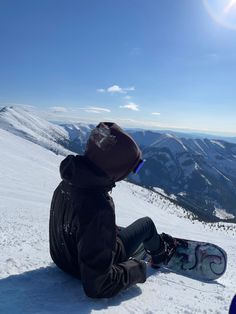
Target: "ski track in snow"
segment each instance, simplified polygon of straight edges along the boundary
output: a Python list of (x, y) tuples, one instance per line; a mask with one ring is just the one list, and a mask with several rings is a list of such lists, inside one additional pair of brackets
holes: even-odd
[(83, 313), (143, 313), (147, 314), (156, 313), (186, 314), (203, 313), (216, 313), (221, 314), (228, 313), (230, 302), (236, 291), (235, 286), (235, 269), (236, 261), (235, 238), (235, 226), (228, 224), (232, 230), (219, 229), (183, 218), (183, 211), (157, 194), (125, 182), (118, 183), (112, 193), (116, 206), (117, 224), (126, 226), (142, 216), (150, 216), (155, 222), (159, 232), (166, 232), (175, 236), (213, 242), (223, 247), (228, 252), (228, 267), (224, 276), (214, 283), (206, 283), (194, 280), (172, 273), (162, 271), (150, 270), (146, 283), (132, 287), (111, 299), (94, 300), (87, 297), (84, 293), (81, 283), (58, 269), (52, 262), (49, 254), (48, 235), (48, 224), (50, 203), (52, 194), (60, 179), (58, 171), (59, 164), (63, 157), (57, 156), (51, 152), (39, 146), (0, 129), (1, 164), (0, 171), (1, 178), (0, 185), (0, 301), (0, 313)]

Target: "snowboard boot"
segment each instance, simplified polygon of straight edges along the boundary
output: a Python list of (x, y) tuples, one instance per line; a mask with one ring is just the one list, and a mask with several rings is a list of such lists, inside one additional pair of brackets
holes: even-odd
[(162, 265), (167, 265), (171, 258), (175, 252), (177, 246), (177, 242), (176, 239), (167, 234), (163, 233), (161, 234), (160, 235), (160, 246), (159, 250), (155, 251), (151, 251), (147, 252), (151, 255), (151, 259), (150, 262), (152, 267), (154, 268), (158, 268)]

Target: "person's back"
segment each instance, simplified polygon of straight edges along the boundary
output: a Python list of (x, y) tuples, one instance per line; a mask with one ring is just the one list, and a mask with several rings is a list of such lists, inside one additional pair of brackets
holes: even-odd
[[(121, 290), (138, 282), (144, 282), (146, 279), (145, 262), (129, 260), (121, 240), (117, 235), (115, 220), (114, 204), (108, 193), (114, 186), (115, 182), (122, 179), (140, 163), (140, 151), (132, 139), (125, 134), (116, 124), (101, 124), (102, 135), (95, 131), (90, 138), (86, 151), (85, 156), (76, 156), (70, 155), (61, 163), (60, 172), (63, 180), (55, 190), (52, 200), (50, 214), (50, 253), (53, 260), (61, 269), (81, 279), (87, 295), (93, 297), (111, 297)], [(121, 150), (123, 146), (128, 144), (128, 149)], [(104, 161), (104, 169), (99, 165)], [(112, 156), (110, 161), (105, 155)], [(113, 135), (109, 131), (113, 128)]]
[(50, 234), (49, 232), (50, 240), (50, 250), (51, 256), (53, 260), (61, 269), (74, 275), (79, 277), (79, 272), (76, 250), (76, 240), (78, 229), (79, 222), (77, 217), (75, 214), (75, 209), (71, 205), (67, 198), (68, 196), (72, 197), (72, 189), (68, 185), (63, 182), (62, 181), (55, 191), (53, 197), (53, 201), (51, 205), (50, 216), (50, 228), (49, 226)]

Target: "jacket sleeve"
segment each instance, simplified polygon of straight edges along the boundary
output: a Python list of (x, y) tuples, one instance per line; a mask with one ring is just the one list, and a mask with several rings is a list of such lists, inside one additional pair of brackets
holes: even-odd
[(116, 247), (116, 235), (115, 216), (114, 212), (110, 206), (105, 206), (97, 212), (87, 227), (78, 247), (78, 252), (80, 252), (80, 268), (81, 278), (84, 290), (87, 296), (94, 298), (106, 298), (114, 296), (119, 292), (137, 283), (143, 283), (146, 279), (146, 266), (145, 262), (137, 261), (131, 259), (118, 264), (113, 264)]

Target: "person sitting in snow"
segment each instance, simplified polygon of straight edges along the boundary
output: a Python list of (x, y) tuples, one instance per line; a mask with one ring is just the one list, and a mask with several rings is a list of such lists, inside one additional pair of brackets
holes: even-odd
[[(61, 162), (60, 171), (62, 180), (54, 192), (51, 203), (49, 229), (50, 243), (50, 252), (52, 259), (59, 268), (81, 280), (86, 295), (93, 298), (111, 297), (123, 290), (137, 283), (145, 283), (147, 274), (147, 265), (157, 266), (161, 263), (169, 260), (174, 250), (173, 238), (164, 234), (159, 235), (151, 218), (147, 217), (140, 218), (127, 227), (116, 227), (115, 208), (112, 198), (109, 194), (116, 182), (123, 180), (132, 172), (137, 173), (143, 164), (141, 151), (135, 141), (115, 123), (105, 122), (99, 124), (91, 133), (88, 140), (84, 155), (69, 155)], [(151, 257), (150, 263), (132, 258), (134, 253), (142, 244)]]

